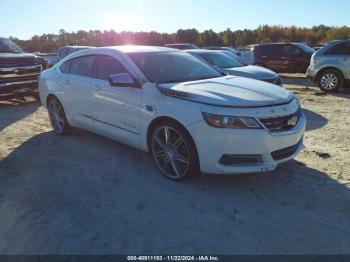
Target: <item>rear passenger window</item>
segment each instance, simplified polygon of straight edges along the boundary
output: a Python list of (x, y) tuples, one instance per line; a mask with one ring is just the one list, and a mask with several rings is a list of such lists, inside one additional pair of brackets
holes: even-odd
[(94, 77), (93, 70), (94, 63), (95, 59), (95, 56), (85, 56), (77, 58), (71, 60), (70, 73), (71, 74), (88, 77)]
[(283, 56), (292, 56), (296, 54), (298, 52), (300, 53), (301, 51), (296, 47), (292, 45), (285, 45), (283, 48)]
[(324, 53), (326, 54), (324, 55), (350, 55), (350, 43), (341, 43), (332, 47)]
[(126, 73), (127, 73), (127, 71), (123, 65), (115, 58), (110, 56), (100, 56), (99, 69), (98, 67), (97, 74), (97, 78), (103, 80), (108, 80), (109, 76), (117, 74)]
[(282, 55), (282, 49), (283, 49), (281, 45), (277, 45), (271, 44), (269, 45), (264, 45), (260, 47), (260, 54), (263, 56), (278, 56)]
[(71, 61), (68, 61), (66, 62), (60, 66), (60, 70), (62, 73), (69, 74), (70, 67)]

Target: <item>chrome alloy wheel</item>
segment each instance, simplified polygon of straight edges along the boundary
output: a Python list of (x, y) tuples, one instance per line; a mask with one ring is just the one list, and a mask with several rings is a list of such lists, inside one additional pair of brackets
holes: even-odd
[(64, 132), (64, 124), (65, 119), (64, 116), (64, 112), (62, 106), (59, 102), (59, 101), (55, 99), (51, 99), (48, 106), (48, 110), (50, 122), (52, 126), (52, 127), (56, 133), (61, 134)]
[(328, 74), (323, 75), (321, 79), (320, 83), (322, 87), (323, 88), (327, 90), (332, 90), (336, 88), (338, 84), (338, 78), (335, 74), (331, 73), (326, 73)]
[(166, 125), (162, 125), (157, 128), (153, 133), (151, 144), (152, 154), (156, 164), (163, 174), (171, 179), (178, 180), (184, 177), (188, 172), (190, 168), (190, 156), (186, 141), (182, 135), (174, 128)]

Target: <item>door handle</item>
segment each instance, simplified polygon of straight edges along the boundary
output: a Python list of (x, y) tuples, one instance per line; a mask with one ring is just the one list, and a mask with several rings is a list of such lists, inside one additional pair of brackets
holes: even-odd
[(65, 80), (64, 79), (63, 84), (67, 86), (70, 85), (71, 82), (69, 80)]
[(348, 58), (345, 58), (342, 60), (347, 61), (348, 61)]

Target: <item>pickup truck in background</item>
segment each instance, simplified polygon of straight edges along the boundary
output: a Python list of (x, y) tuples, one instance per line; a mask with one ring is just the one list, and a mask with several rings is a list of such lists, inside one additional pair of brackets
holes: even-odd
[(9, 39), (4, 38), (0, 38), (0, 100), (15, 98), (22, 98), (26, 95), (37, 96), (38, 82), (38, 78), (42, 70), (46, 69), (46, 63), (44, 59), (35, 55), (26, 53), (22, 48)]

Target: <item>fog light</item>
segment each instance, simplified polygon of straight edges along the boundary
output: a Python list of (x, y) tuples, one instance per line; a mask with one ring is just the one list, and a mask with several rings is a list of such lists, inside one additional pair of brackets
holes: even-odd
[(247, 165), (262, 164), (263, 162), (263, 161), (260, 155), (230, 155), (226, 154), (222, 156), (219, 162), (220, 164), (225, 165), (231, 165), (229, 166), (236, 165)]

